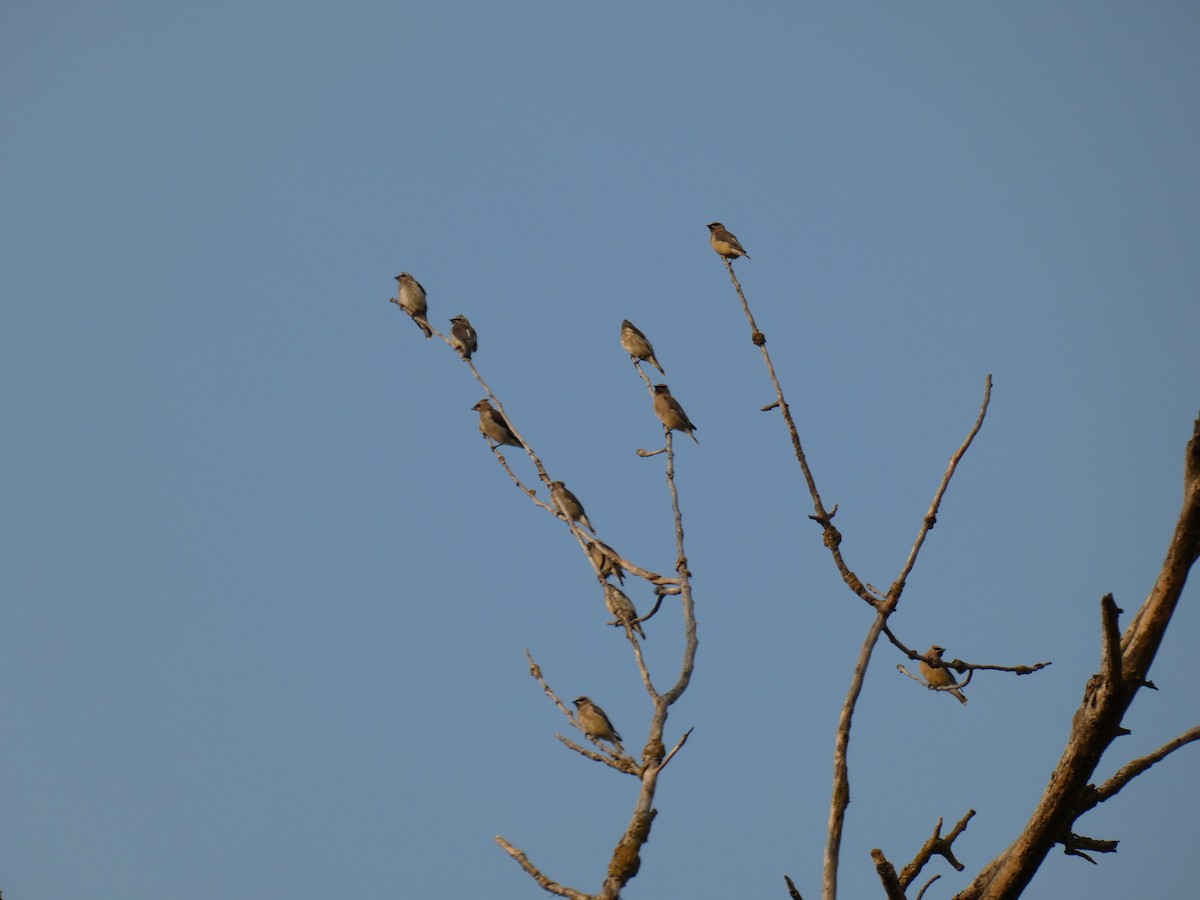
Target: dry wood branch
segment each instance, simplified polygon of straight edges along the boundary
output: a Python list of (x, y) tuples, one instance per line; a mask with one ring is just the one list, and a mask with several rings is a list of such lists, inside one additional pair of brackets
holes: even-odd
[(1110, 593), (1104, 596), (1101, 601), (1101, 624), (1102, 638), (1101, 669), (1106, 680), (1114, 686), (1122, 685), (1124, 681), (1120, 648), (1120, 637), (1118, 617), (1121, 612)]
[(796, 887), (789, 875), (784, 875), (785, 882), (788, 889), (790, 900), (803, 900), (802, 896)]
[(922, 900), (929, 887), (942, 876), (939, 874), (935, 874), (922, 887), (918, 893), (917, 900)]
[(696, 630), (695, 609), (685, 551), (683, 522), (676, 485), (672, 434), (668, 430), (665, 450), (666, 460), (665, 475), (671, 500), (675, 527), (677, 559), (676, 567), (685, 629), (685, 645), (677, 681), (667, 692), (657, 695), (647, 681), (646, 686), (654, 705), (649, 734), (643, 753), (644, 764), (640, 770), (642, 785), (630, 822), (614, 850), (609, 866), (608, 875), (597, 898), (601, 900), (616, 900), (624, 887), (638, 872), (640, 865), (640, 851), (648, 839), (651, 824), (656, 813), (653, 804), (659, 774), (688, 738), (686, 733), (669, 755), (659, 764), (663, 749), (662, 738), (670, 707), (685, 691), (693, 674), (698, 644)]
[(964, 832), (970, 820), (975, 814), (975, 810), (971, 809), (946, 836), (940, 835), (943, 821), (940, 817), (933, 832), (911, 862), (901, 872), (899, 878), (900, 884), (906, 889), (915, 879), (934, 854), (942, 855), (955, 870), (961, 871), (966, 867), (955, 858), (953, 851), (953, 841)]
[(907, 900), (905, 893), (899, 882), (894, 866), (886, 858), (882, 851), (877, 848), (871, 851), (871, 856), (875, 864), (876, 871), (883, 885), (886, 897), (890, 900)]
[(888, 593), (889, 600), (895, 605), (912, 570), (929, 531), (934, 527), (943, 497), (960, 462), (981, 428), (989, 406), (992, 383), (992, 377), (990, 373), (986, 376), (984, 395), (978, 417), (966, 438), (951, 458), (922, 524), (908, 558), (900, 574)]
[[(1051, 665), (1052, 661), (1045, 661), (1029, 665), (1008, 665), (972, 663), (956, 658), (951, 660), (938, 660), (940, 666), (952, 669), (960, 673), (968, 673), (972, 671), (993, 671), (1008, 672), (1018, 675), (1029, 675)], [(914, 650), (898, 639), (886, 622), (882, 630), (893, 645), (913, 661), (924, 661), (933, 665), (934, 660), (927, 656)], [(898, 668), (910, 677), (914, 677), (903, 668), (902, 664), (898, 664)]]
[[(1018, 896), (1032, 879), (1054, 844), (1067, 836), (1082, 804), (1086, 806), (1088, 784), (1104, 751), (1122, 730), (1121, 719), (1140, 688), (1146, 685), (1149, 669), (1166, 631), (1191, 568), (1200, 553), (1200, 419), (1196, 420), (1185, 452), (1183, 504), (1161, 568), (1149, 594), (1120, 640), (1120, 670), (1111, 662), (1088, 680), (1080, 707), (1074, 715), (1069, 740), (1043, 794), (1017, 839), (978, 874), (971, 885), (957, 895), (956, 900), (996, 900)], [(1115, 603), (1102, 605), (1102, 617), (1106, 622), (1116, 614)], [(1105, 638), (1106, 653), (1112, 655), (1111, 639)]]
[(1114, 775), (1098, 788), (1091, 788), (1076, 814), (1080, 815), (1114, 796), (1136, 777), (1146, 771), (1174, 751), (1190, 743), (1200, 739), (1200, 726), (1196, 726), (1167, 743), (1154, 752), (1129, 762)]
[(542, 888), (553, 894), (575, 900), (593, 900), (592, 895), (564, 886), (552, 880), (543, 874), (528, 858), (525, 853), (512, 845), (498, 834), (494, 839)]
[(766, 337), (758, 328), (739, 281), (729, 260), (724, 260), (727, 271), (738, 296), (750, 328), (751, 340), (760, 350), (776, 395), (774, 403), (764, 409), (778, 407), (787, 427), (795, 455), (804, 477), (814, 506), (814, 512), (809, 518), (821, 525), (823, 532), (823, 542), (828, 549), (843, 580), (854, 593), (873, 606), (877, 603), (870, 595), (859, 578), (847, 565), (840, 550), (841, 534), (832, 522), (837, 510), (836, 504), (833, 511), (827, 511), (824, 505), (812, 472), (809, 466), (790, 407), (785, 398), (766, 344)]
[(836, 900), (840, 844), (844, 826), (845, 811), (850, 801), (850, 790), (847, 755), (853, 716), (871, 656), (888, 618), (897, 607), (906, 579), (914, 564), (925, 536), (932, 527), (943, 497), (958, 464), (980, 429), (990, 400), (991, 375), (985, 381), (985, 393), (980, 412), (966, 439), (952, 457), (924, 520), (917, 539), (899, 576), (892, 585), (884, 602), (875, 605), (877, 611), (861, 648), (844, 705), (840, 714), (835, 744), (834, 779), (823, 871), (823, 900)]
[(600, 744), (597, 738), (589, 738), (596, 746), (600, 752), (589, 750), (566, 737), (560, 734), (555, 734), (556, 738), (568, 748), (589, 759), (606, 765), (618, 771), (635, 776), (640, 776), (642, 770), (632, 758)]
[(1089, 854), (1090, 852), (1103, 853), (1116, 853), (1119, 841), (1090, 838), (1090, 837), (1069, 833), (1060, 840), (1064, 848), (1064, 855), (1079, 857), (1096, 866), (1096, 861)]
[(659, 766), (659, 770), (663, 769), (686, 743), (694, 728), (689, 728), (680, 738), (677, 743), (670, 752), (663, 760)]
[[(602, 745), (593, 738), (593, 743), (604, 752), (603, 754), (590, 751), (561, 735), (554, 736), (571, 749), (592, 760), (603, 763), (617, 770), (638, 776), (640, 770), (632, 759)], [(530, 665), (530, 673), (538, 682), (545, 692), (574, 727), (579, 728), (577, 719), (548, 684), (538, 664), (533, 659), (530, 652), (526, 647), (525, 653)]]

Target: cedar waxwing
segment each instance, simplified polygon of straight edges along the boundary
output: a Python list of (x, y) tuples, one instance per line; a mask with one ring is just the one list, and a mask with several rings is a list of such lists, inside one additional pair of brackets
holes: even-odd
[(500, 412), (491, 406), (486, 398), (478, 402), (472, 409), (478, 411), (480, 415), (479, 430), (496, 445), (505, 445), (523, 448), (524, 446), (518, 438), (511, 431)]
[(620, 556), (606, 544), (598, 540), (587, 541), (586, 548), (587, 554), (598, 574), (602, 579), (614, 574), (623, 585), (625, 573), (620, 564)]
[(626, 594), (618, 588), (606, 582), (604, 586), (606, 607), (618, 622), (634, 630), (645, 640), (646, 636), (640, 623), (636, 622), (638, 615), (632, 602)]
[(698, 440), (693, 433), (696, 427), (689, 419), (677, 400), (671, 395), (667, 384), (659, 384), (654, 386), (654, 411), (668, 430), (678, 430), (687, 434), (698, 444)]
[[(936, 668), (921, 660), (919, 666), (922, 675), (929, 684), (940, 687), (944, 687), (957, 684), (956, 679), (948, 668), (940, 667)], [(946, 648), (934, 644), (925, 655), (934, 659), (941, 660)], [(965, 706), (968, 701), (964, 694), (959, 689), (955, 688), (946, 692), (956, 697)]]
[(731, 261), (737, 257), (744, 256), (749, 260), (750, 257), (733, 234), (726, 230), (721, 222), (713, 222), (708, 225), (710, 232), (710, 243), (715, 252), (724, 258)]
[(426, 338), (431, 338), (432, 332), (427, 321), (427, 300), (426, 293), (422, 286), (408, 272), (403, 272), (394, 278), (398, 282), (397, 297), (391, 298), (391, 302), (395, 303), (409, 315), (423, 331)]
[(451, 319), (451, 345), (466, 359), (470, 359), (472, 355), (477, 349), (477, 335), (475, 330), (471, 325), (466, 317), (462, 315), (457, 315)]
[(620, 338), (621, 344), (634, 360), (644, 360), (655, 366), (660, 372), (665, 375), (663, 368), (656, 359), (652, 345), (641, 331), (627, 319), (622, 322)]
[(623, 748), (620, 742), (621, 738), (602, 709), (596, 705), (587, 696), (580, 696), (573, 701), (578, 711), (577, 718), (578, 724), (588, 738), (595, 740), (606, 740), (614, 745), (618, 753), (623, 754)]
[(555, 481), (550, 484), (550, 488), (552, 504), (560, 510), (569, 521), (578, 521), (594, 534), (595, 530), (588, 519), (584, 510), (579, 500), (571, 491), (567, 489), (562, 481)]

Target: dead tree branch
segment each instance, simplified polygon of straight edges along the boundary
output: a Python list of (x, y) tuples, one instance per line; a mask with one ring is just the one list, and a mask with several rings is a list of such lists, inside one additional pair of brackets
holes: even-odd
[(900, 885), (906, 889), (913, 883), (924, 867), (935, 854), (943, 856), (955, 870), (961, 871), (966, 867), (954, 857), (953, 845), (955, 839), (964, 832), (970, 820), (975, 814), (975, 810), (971, 809), (946, 836), (940, 834), (943, 822), (940, 817), (932, 834), (927, 840), (911, 862), (903, 868), (899, 876)]
[(1103, 650), (1100, 671), (1088, 680), (1082, 701), (1073, 718), (1071, 734), (1048, 785), (1024, 828), (1012, 844), (980, 872), (971, 885), (957, 895), (956, 900), (997, 900), (1018, 896), (1032, 879), (1054, 844), (1068, 837), (1079, 810), (1087, 808), (1087, 787), (1103, 753), (1123, 729), (1121, 720), (1139, 690), (1147, 684), (1148, 672), (1166, 631), (1191, 568), (1200, 553), (1200, 419), (1196, 420), (1185, 452), (1183, 504), (1160, 571), (1149, 594), (1115, 648), (1112, 634), (1116, 626), (1117, 609), (1109, 596), (1102, 604)]

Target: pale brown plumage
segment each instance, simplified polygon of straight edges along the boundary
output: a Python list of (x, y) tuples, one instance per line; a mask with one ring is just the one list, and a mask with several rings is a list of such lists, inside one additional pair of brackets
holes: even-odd
[(550, 484), (551, 498), (554, 506), (570, 521), (578, 521), (594, 534), (595, 530), (588, 518), (579, 500), (565, 485), (562, 481), (555, 481)]
[(572, 701), (577, 708), (577, 720), (581, 729), (588, 738), (595, 740), (606, 740), (614, 745), (618, 753), (624, 754), (620, 736), (603, 710), (595, 704), (586, 696), (581, 696)]
[(599, 540), (587, 541), (586, 551), (594, 567), (601, 578), (606, 578), (614, 574), (620, 583), (624, 583), (625, 573), (620, 563), (620, 557), (611, 547)]
[(721, 222), (713, 222), (707, 226), (710, 230), (710, 243), (715, 252), (724, 258), (731, 261), (744, 255), (749, 260), (749, 255), (741, 245), (737, 238), (725, 228)]
[[(958, 683), (947, 667), (933, 667), (923, 660), (919, 664), (921, 674), (929, 684), (939, 687), (948, 687)], [(935, 644), (924, 655), (932, 659), (941, 660), (946, 649)], [(968, 701), (964, 694), (955, 686), (946, 692), (956, 697), (965, 706)]]
[(620, 337), (621, 345), (631, 356), (635, 360), (643, 360), (648, 362), (665, 375), (665, 371), (655, 357), (654, 348), (642, 332), (627, 319), (622, 324)]
[(513, 433), (498, 410), (492, 407), (488, 399), (483, 399), (471, 408), (480, 414), (479, 430), (496, 445), (505, 445), (523, 448), (523, 444)]
[(470, 359), (477, 348), (477, 335), (473, 327), (465, 316), (460, 314), (450, 319), (451, 325), (451, 343), (464, 359)]
[(698, 444), (698, 440), (694, 433), (696, 426), (692, 423), (679, 403), (671, 394), (666, 384), (659, 384), (654, 386), (654, 411), (666, 429), (680, 431), (687, 434)]
[(422, 330), (426, 338), (432, 337), (432, 331), (427, 320), (427, 297), (424, 288), (408, 272), (402, 272), (394, 278), (398, 282), (397, 295), (389, 299), (407, 313)]
[(606, 606), (610, 612), (619, 623), (635, 631), (644, 639), (646, 635), (641, 626), (636, 620), (638, 615), (632, 602), (626, 594), (615, 586), (606, 582), (604, 585)]

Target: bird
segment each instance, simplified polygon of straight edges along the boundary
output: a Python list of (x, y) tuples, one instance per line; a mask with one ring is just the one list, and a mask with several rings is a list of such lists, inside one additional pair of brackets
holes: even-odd
[(491, 406), (486, 398), (479, 401), (472, 409), (478, 411), (480, 415), (479, 428), (482, 434), (497, 446), (505, 445), (523, 448), (524, 446), (511, 430), (500, 412)]
[(466, 317), (460, 314), (450, 319), (451, 325), (451, 345), (461, 354), (463, 358), (469, 360), (477, 348), (477, 333)]
[(635, 631), (645, 640), (646, 636), (641, 624), (637, 622), (638, 615), (632, 602), (626, 594), (614, 585), (605, 582), (604, 586), (606, 607), (619, 623)]
[(562, 481), (555, 481), (550, 484), (551, 498), (554, 506), (558, 508), (569, 521), (576, 521), (581, 523), (595, 535), (595, 530), (588, 518), (578, 498), (568, 489)]
[[(923, 660), (918, 664), (922, 675), (929, 684), (938, 687), (948, 687), (958, 683), (947, 667), (933, 667)], [(935, 644), (927, 651), (926, 656), (941, 661), (945, 648)], [(955, 686), (948, 691), (964, 705), (968, 703), (967, 697)]]
[(654, 366), (665, 376), (665, 371), (655, 357), (655, 353), (651, 344), (642, 332), (627, 319), (622, 322), (620, 338), (622, 347), (629, 353), (634, 360), (645, 360)]
[(620, 736), (603, 710), (592, 702), (587, 696), (580, 696), (573, 701), (578, 711), (577, 720), (586, 737), (595, 741), (606, 740), (613, 744), (619, 754), (624, 754)]
[(624, 583), (625, 572), (620, 563), (620, 557), (611, 547), (599, 540), (586, 542), (586, 551), (589, 558), (600, 577), (605, 578), (615, 574), (619, 582)]
[(425, 290), (420, 283), (407, 272), (402, 272), (394, 278), (398, 282), (397, 297), (391, 298), (391, 302), (395, 303), (411, 317), (422, 330), (427, 338), (432, 337), (432, 331), (428, 324), (427, 317), (427, 298)]
[(698, 444), (698, 440), (693, 433), (696, 427), (690, 420), (678, 401), (672, 396), (666, 384), (656, 384), (654, 388), (654, 411), (668, 431), (677, 430), (686, 433)]
[(737, 257), (744, 256), (749, 259), (750, 255), (745, 251), (736, 237), (726, 229), (721, 222), (712, 222), (707, 226), (710, 231), (710, 242), (714, 251), (727, 260), (731, 261)]

